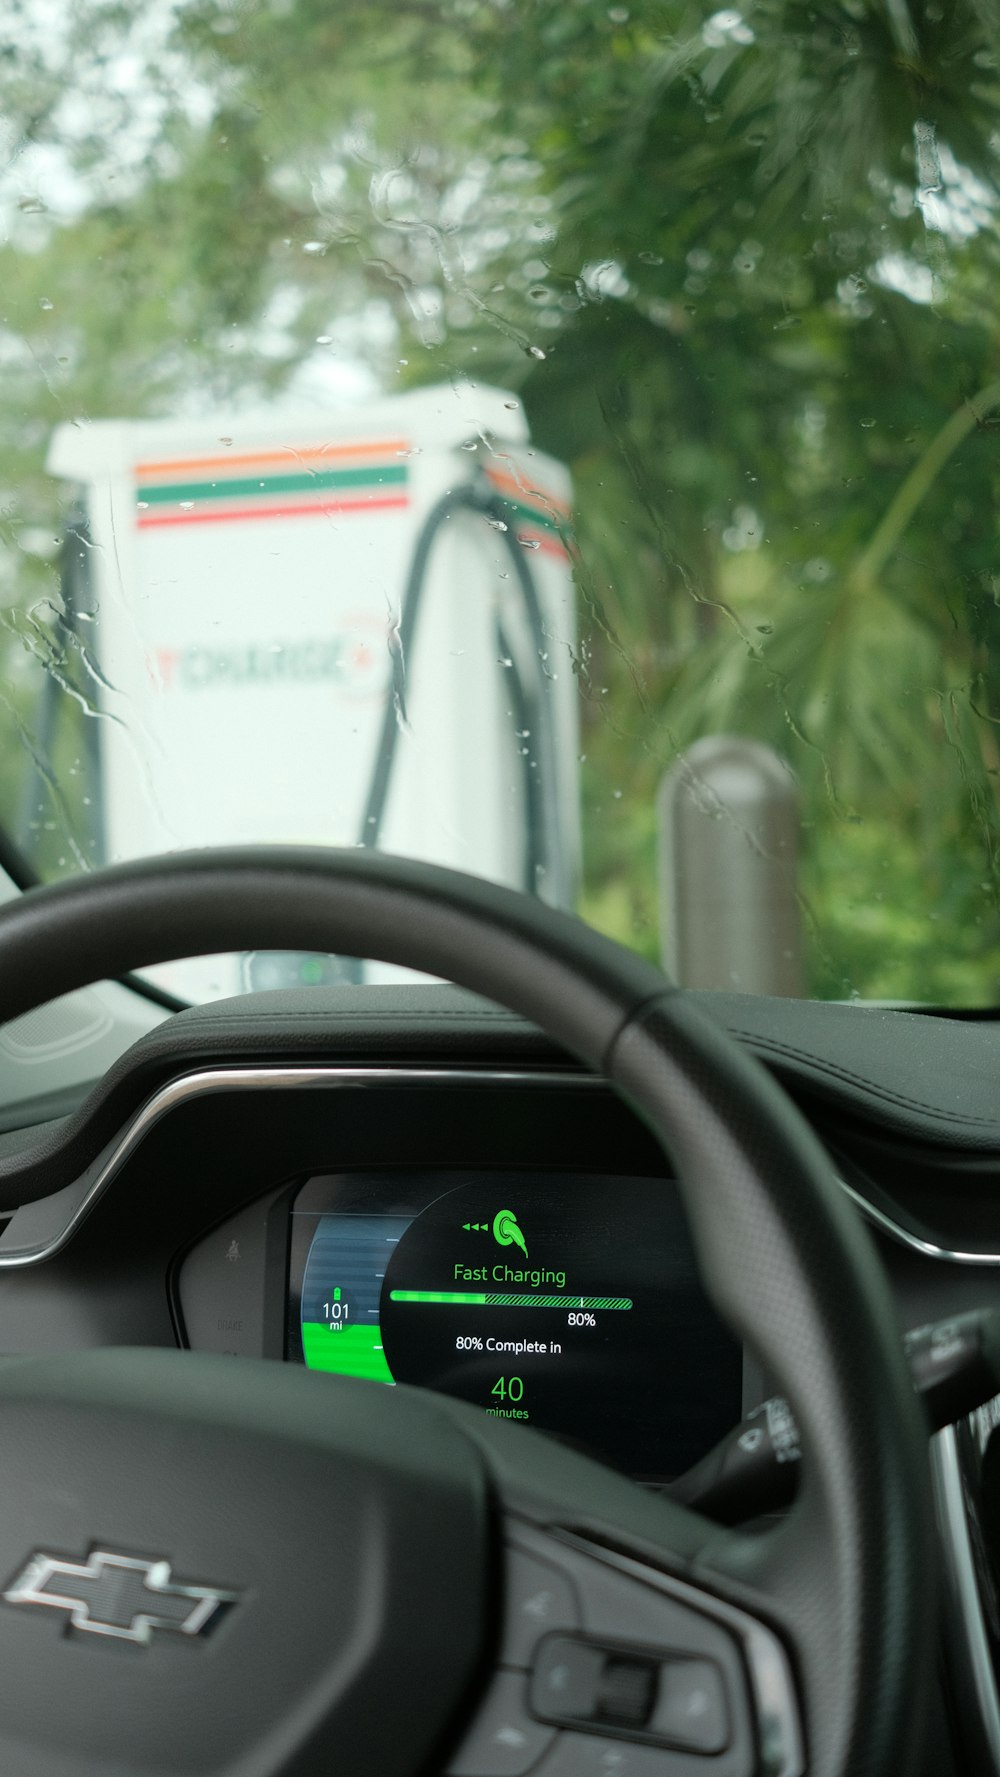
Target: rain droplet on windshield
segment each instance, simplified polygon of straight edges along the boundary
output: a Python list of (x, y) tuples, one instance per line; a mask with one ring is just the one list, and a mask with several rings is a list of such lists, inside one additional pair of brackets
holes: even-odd
[(917, 181), (921, 195), (933, 193), (941, 189), (943, 182), (940, 158), (936, 138), (935, 124), (926, 120), (917, 120), (913, 126), (913, 137), (917, 168)]

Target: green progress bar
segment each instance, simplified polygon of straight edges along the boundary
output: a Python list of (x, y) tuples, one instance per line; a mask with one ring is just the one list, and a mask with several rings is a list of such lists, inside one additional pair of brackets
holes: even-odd
[(517, 1295), (394, 1289), (390, 1293), (391, 1302), (468, 1306), (561, 1308), (570, 1311), (589, 1310), (613, 1311), (630, 1310), (633, 1305), (631, 1298), (611, 1297), (523, 1294)]

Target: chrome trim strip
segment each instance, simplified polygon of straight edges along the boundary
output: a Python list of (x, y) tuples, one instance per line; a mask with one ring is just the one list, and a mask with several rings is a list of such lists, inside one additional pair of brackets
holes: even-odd
[[(256, 1068), (247, 1066), (211, 1069), (181, 1076), (156, 1092), (143, 1106), (121, 1136), (95, 1164), (97, 1174), (58, 1235), (36, 1247), (4, 1254), (0, 1235), (0, 1270), (21, 1269), (47, 1261), (63, 1249), (127, 1160), (166, 1113), (203, 1094), (227, 1091), (289, 1089), (335, 1089), (342, 1086), (415, 1084), (442, 1085), (513, 1084), (584, 1088), (605, 1087), (607, 1083), (595, 1076), (548, 1070), (398, 1066), (314, 1066), (304, 1067), (268, 1066)], [(5, 1233), (16, 1233), (16, 1211)]]
[[(600, 1076), (551, 1069), (399, 1066), (328, 1066), (277, 1066), (216, 1068), (179, 1076), (155, 1093), (142, 1107), (120, 1137), (96, 1163), (95, 1178), (57, 1236), (35, 1248), (4, 1254), (0, 1235), (0, 1269), (20, 1269), (44, 1262), (62, 1250), (126, 1161), (157, 1122), (170, 1111), (200, 1094), (224, 1091), (284, 1089), (329, 1089), (346, 1085), (445, 1084), (449, 1085), (508, 1084), (613, 1090)], [(884, 1234), (927, 1258), (982, 1267), (1000, 1267), (1000, 1255), (950, 1250), (920, 1238), (877, 1208), (841, 1177), (837, 1182), (864, 1217)], [(17, 1212), (7, 1228), (12, 1231)]]
[(931, 1439), (931, 1471), (953, 1634), (962, 1638), (961, 1656), (953, 1662), (953, 1676), (963, 1680), (969, 1695), (961, 1700), (974, 1708), (977, 1726), (994, 1772), (1000, 1772), (1000, 1700), (980, 1595), (964, 1497), (956, 1428), (950, 1425)]
[(870, 1202), (842, 1178), (837, 1177), (841, 1188), (870, 1223), (895, 1241), (924, 1256), (936, 1260), (982, 1267), (1000, 1267), (1000, 1253), (985, 1253), (949, 1249), (915, 1235)]

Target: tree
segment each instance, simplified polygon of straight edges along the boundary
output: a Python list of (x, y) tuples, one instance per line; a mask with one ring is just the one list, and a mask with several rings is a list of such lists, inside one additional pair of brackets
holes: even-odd
[[(356, 9), (309, 0), (253, 9), (201, 0), (137, 20), (114, 0), (72, 11), (57, 46), (27, 36), (0, 68), (0, 91), (26, 142), (45, 140), (75, 183), (76, 205), (35, 210), (30, 189), (0, 259), (10, 380), (0, 446), (8, 534), (55, 531), (40, 459), (51, 424), (66, 412), (125, 414), (262, 397), (289, 386), (324, 337), (367, 350), (381, 382), (471, 372), (521, 389), (538, 442), (572, 464), (576, 484), (581, 636), (575, 663), (586, 718), (587, 909), (631, 941), (655, 950), (652, 805), (661, 770), (697, 734), (736, 727), (781, 747), (804, 786), (813, 981), (819, 990), (972, 999), (995, 997), (1000, 985), (998, 489), (997, 146), (1000, 10), (993, 0), (907, 8), (904, 0), (759, 0), (743, 14), (664, 0), (626, 8), (585, 0), (377, 0)], [(115, 142), (108, 73), (127, 46), (141, 72), (124, 89)], [(49, 584), (39, 564), (23, 564), (8, 600), (29, 607)], [(86, 128), (64, 103), (70, 72), (95, 104)], [(385, 319), (376, 345), (360, 323), (375, 311)]]

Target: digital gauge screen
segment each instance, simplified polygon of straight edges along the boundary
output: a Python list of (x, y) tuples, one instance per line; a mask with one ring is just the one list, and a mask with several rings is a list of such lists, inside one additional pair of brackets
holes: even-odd
[(714, 1314), (699, 1282), (687, 1224), (675, 1184), (661, 1179), (573, 1174), (394, 1170), (312, 1178), (293, 1199), (287, 1354), (315, 1369), (377, 1381), (428, 1387), (479, 1405), (486, 1413), (557, 1434), (637, 1477), (665, 1479), (682, 1472), (740, 1419), (742, 1370), (740, 1347)]

